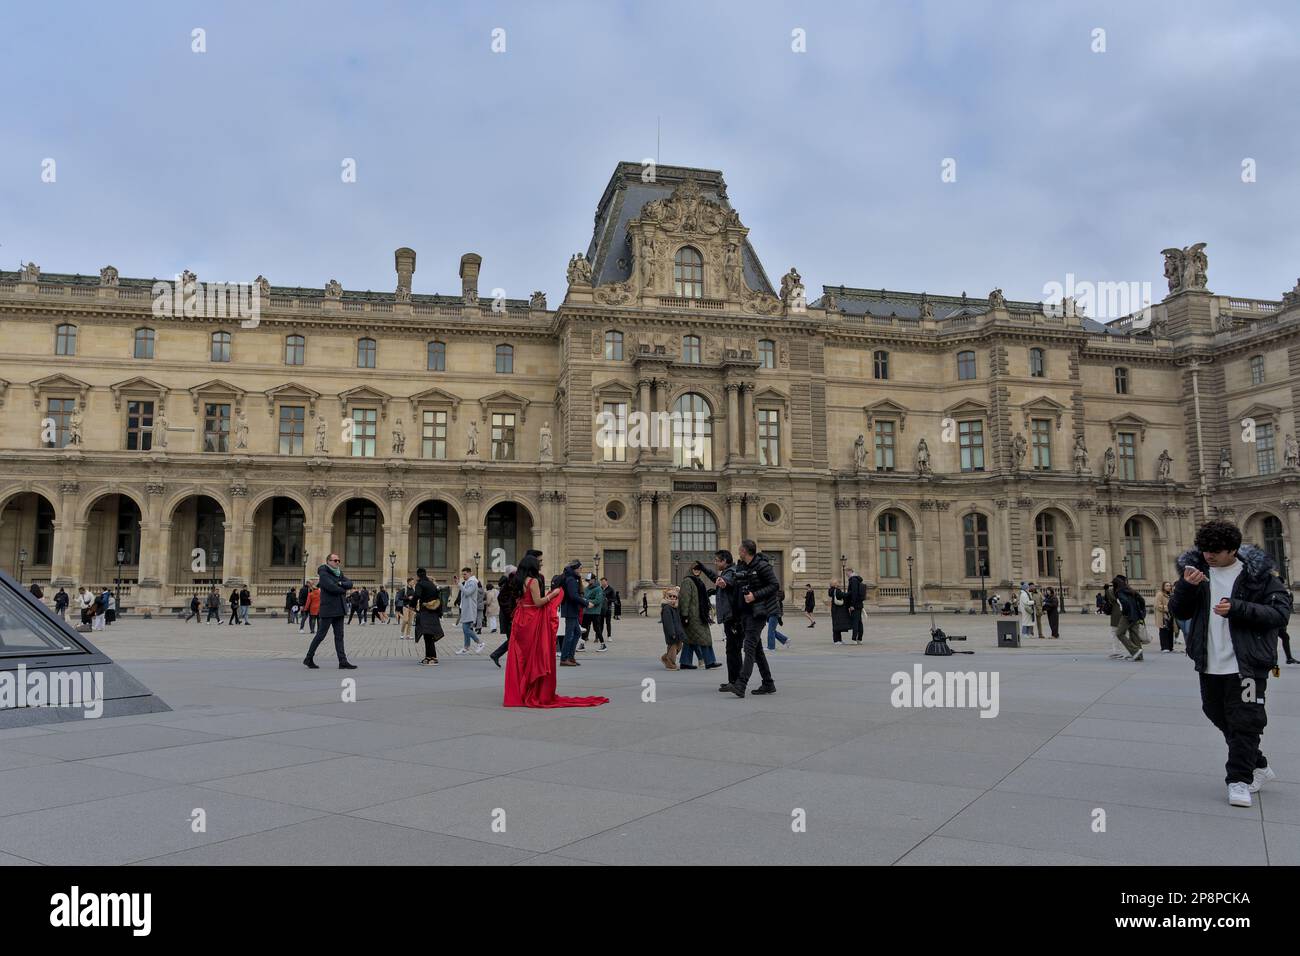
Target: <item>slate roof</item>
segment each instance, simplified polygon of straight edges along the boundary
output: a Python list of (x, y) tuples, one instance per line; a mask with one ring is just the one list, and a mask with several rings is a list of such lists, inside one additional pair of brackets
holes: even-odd
[[(688, 179), (695, 180), (704, 196), (730, 209), (725, 182), (720, 171), (678, 166), (657, 166), (654, 171), (654, 182), (642, 182), (643, 168), (641, 163), (619, 162), (598, 204), (592, 238), (587, 251), (587, 258), (592, 264), (593, 284), (600, 285), (624, 281), (630, 278), (633, 265), (627, 242), (627, 223), (638, 216), (647, 202), (671, 196), (674, 188)], [(747, 238), (742, 251), (742, 267), (747, 286), (753, 291), (776, 294), (753, 247)]]

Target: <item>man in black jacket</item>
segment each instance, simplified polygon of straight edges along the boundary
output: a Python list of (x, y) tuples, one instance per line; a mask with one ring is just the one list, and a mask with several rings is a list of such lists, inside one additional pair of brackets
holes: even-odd
[(719, 692), (729, 692), (741, 673), (744, 635), (743, 609), (736, 606), (741, 597), (735, 593), (735, 567), (732, 554), (727, 550), (719, 550), (714, 553), (715, 570), (711, 570), (697, 562), (695, 566), (716, 586), (711, 593), (715, 595), (716, 615), (725, 633), (725, 656), (727, 671), (727, 681), (720, 685)]
[(739, 551), (739, 563), (733, 576), (737, 593), (736, 606), (740, 611), (744, 629), (743, 658), (740, 673), (727, 689), (742, 699), (756, 663), (763, 683), (753, 694), (773, 694), (776, 690), (763, 647), (763, 633), (769, 617), (778, 613), (781, 586), (775, 572), (766, 556), (758, 553), (756, 543), (751, 539), (743, 539)]
[(609, 582), (607, 577), (602, 577), (600, 581), (604, 595), (604, 602), (602, 612), (605, 638), (612, 636), (612, 622), (614, 618), (614, 609), (618, 594)]
[(863, 579), (854, 569), (849, 569), (847, 587), (850, 611), (851, 637), (854, 642), (863, 643), (864, 629), (863, 611), (866, 595), (866, 591)]
[(1174, 618), (1191, 621), (1186, 637), (1186, 651), (1199, 673), (1203, 712), (1223, 734), (1228, 745), (1226, 776), (1230, 806), (1251, 807), (1251, 794), (1277, 776), (1260, 750), (1260, 737), (1266, 725), (1265, 693), (1268, 671), (1276, 665), (1277, 634), (1288, 622), (1292, 607), (1292, 595), (1275, 574), (1272, 559), (1259, 548), (1241, 545), (1241, 531), (1230, 522), (1214, 519), (1198, 529), (1194, 546), (1176, 560), (1180, 575), (1169, 602), (1169, 612)]
[(312, 669), (319, 667), (314, 662), (314, 653), (324, 638), (327, 630), (333, 629), (335, 647), (340, 669), (357, 669), (347, 660), (344, 644), (344, 598), (348, 590), (353, 587), (353, 582), (342, 574), (340, 556), (332, 552), (318, 569), (320, 597), (317, 631), (303, 664)]

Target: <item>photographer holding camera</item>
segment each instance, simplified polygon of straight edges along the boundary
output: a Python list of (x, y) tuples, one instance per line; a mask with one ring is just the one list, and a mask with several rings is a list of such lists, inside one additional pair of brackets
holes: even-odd
[[(727, 688), (738, 697), (743, 698), (754, 667), (757, 662), (762, 684), (753, 694), (773, 694), (776, 690), (762, 644), (762, 634), (769, 617), (778, 612), (781, 589), (777, 576), (766, 556), (758, 553), (756, 543), (751, 539), (743, 539), (739, 549), (739, 560), (734, 573), (732, 585), (739, 596), (736, 606), (744, 626), (743, 662), (739, 676)], [(718, 581), (720, 587), (728, 586), (723, 578)]]

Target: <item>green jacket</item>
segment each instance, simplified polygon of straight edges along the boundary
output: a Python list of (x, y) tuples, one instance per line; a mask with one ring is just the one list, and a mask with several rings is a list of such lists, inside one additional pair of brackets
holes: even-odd
[(602, 616), (605, 600), (604, 591), (597, 580), (585, 589), (584, 595), (585, 600), (592, 603), (584, 610), (584, 620), (593, 617)]
[[(687, 637), (687, 644), (694, 646), (713, 646), (709, 626), (701, 621), (699, 591), (694, 582), (694, 577), (688, 574), (680, 583), (679, 608)], [(706, 616), (708, 608), (706, 603), (705, 610)]]

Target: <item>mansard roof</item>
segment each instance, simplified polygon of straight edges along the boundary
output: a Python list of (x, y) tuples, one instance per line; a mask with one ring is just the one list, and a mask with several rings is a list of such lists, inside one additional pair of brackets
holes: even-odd
[[(593, 234), (586, 256), (592, 265), (592, 283), (597, 286), (625, 281), (631, 277), (632, 257), (627, 245), (627, 225), (637, 217), (648, 202), (669, 198), (676, 187), (691, 179), (697, 184), (703, 197), (732, 210), (721, 172), (698, 168), (660, 165), (653, 168), (653, 182), (644, 181), (650, 174), (649, 168), (635, 162), (619, 162), (606, 187), (596, 210)], [(746, 238), (741, 257), (745, 281), (750, 290), (774, 295), (775, 291), (752, 245)]]

